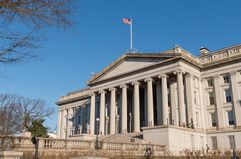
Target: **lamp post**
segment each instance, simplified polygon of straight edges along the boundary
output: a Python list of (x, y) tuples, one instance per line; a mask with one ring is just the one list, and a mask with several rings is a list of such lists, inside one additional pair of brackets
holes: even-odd
[(101, 119), (97, 118), (96, 117), (97, 129), (97, 133), (96, 140), (96, 144), (95, 148), (98, 149), (100, 148), (99, 143), (98, 137), (99, 133), (99, 120)]
[(129, 133), (131, 133), (132, 128), (132, 124), (131, 126), (132, 122), (132, 115), (133, 114), (129, 113)]

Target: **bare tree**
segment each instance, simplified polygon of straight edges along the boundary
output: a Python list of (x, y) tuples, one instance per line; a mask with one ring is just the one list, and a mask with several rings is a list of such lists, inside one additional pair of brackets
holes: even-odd
[(0, 48), (0, 63), (14, 63), (25, 60), (36, 56), (33, 51), (38, 45), (38, 33), (47, 27), (62, 27), (69, 26), (73, 23), (70, 17), (73, 9), (72, 5), (74, 0), (0, 0)]
[(8, 135), (13, 134), (20, 133), (25, 129), (31, 126), (32, 121), (40, 119), (43, 119), (49, 116), (54, 112), (54, 108), (47, 106), (44, 101), (37, 99), (31, 99), (22, 97), (15, 95), (4, 94), (0, 95), (0, 135)]

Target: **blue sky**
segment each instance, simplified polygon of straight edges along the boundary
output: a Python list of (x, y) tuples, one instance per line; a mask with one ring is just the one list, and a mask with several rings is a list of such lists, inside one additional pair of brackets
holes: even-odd
[(55, 103), (61, 95), (80, 89), (85, 87), (85, 83), (89, 78), (92, 72), (96, 73), (115, 60), (129, 49), (129, 26), (122, 23), (122, 18), (133, 18), (133, 46), (141, 52), (160, 52), (172, 48), (176, 43), (197, 56), (200, 47), (204, 46), (212, 50), (216, 50), (225, 47), (241, 43), (241, 1), (235, 0), (195, 0), (128, 0), (82, 0), (76, 2), (74, 17), (75, 24), (71, 28), (63, 30), (57, 29), (47, 29), (44, 38), (47, 39), (41, 42), (41, 47), (36, 52), (42, 55), (42, 57), (26, 63), (10, 65), (4, 65), (0, 64), (0, 72), (4, 73), (7, 78), (0, 78), (0, 93), (10, 93), (32, 98), (39, 98), (45, 100), (47, 104), (56, 108), (56, 113), (49, 118), (45, 124), (53, 129), (56, 129), (57, 119), (57, 107)]

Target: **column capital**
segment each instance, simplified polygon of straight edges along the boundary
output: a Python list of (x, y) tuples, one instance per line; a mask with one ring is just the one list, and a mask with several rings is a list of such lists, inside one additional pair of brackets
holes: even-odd
[(113, 88), (109, 88), (109, 91), (116, 91), (116, 88), (112, 87)]
[(119, 88), (127, 88), (129, 87), (125, 84), (123, 84), (119, 86), (121, 87)]
[(146, 82), (153, 81), (151, 82), (155, 81), (150, 77), (146, 78), (143, 80)]
[(99, 94), (105, 94), (106, 92), (107, 91), (101, 90), (100, 89)]
[(195, 79), (193, 74), (189, 73), (184, 76), (194, 79)]
[(135, 81), (130, 84), (134, 85), (140, 85), (140, 82), (136, 81)]
[(162, 74), (158, 76), (159, 80), (161, 78), (168, 78), (167, 74)]
[(181, 70), (177, 70), (172, 73), (176, 74), (185, 74), (185, 71)]
[(89, 92), (89, 96), (95, 96), (95, 93), (90, 91)]
[(202, 77), (200, 77), (201, 82), (202, 81), (206, 80), (206, 78)]

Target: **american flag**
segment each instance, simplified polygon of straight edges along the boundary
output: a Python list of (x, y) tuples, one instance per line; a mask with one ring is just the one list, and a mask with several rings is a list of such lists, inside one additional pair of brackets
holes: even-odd
[(127, 18), (123, 18), (123, 23), (127, 24), (131, 24), (131, 19)]

